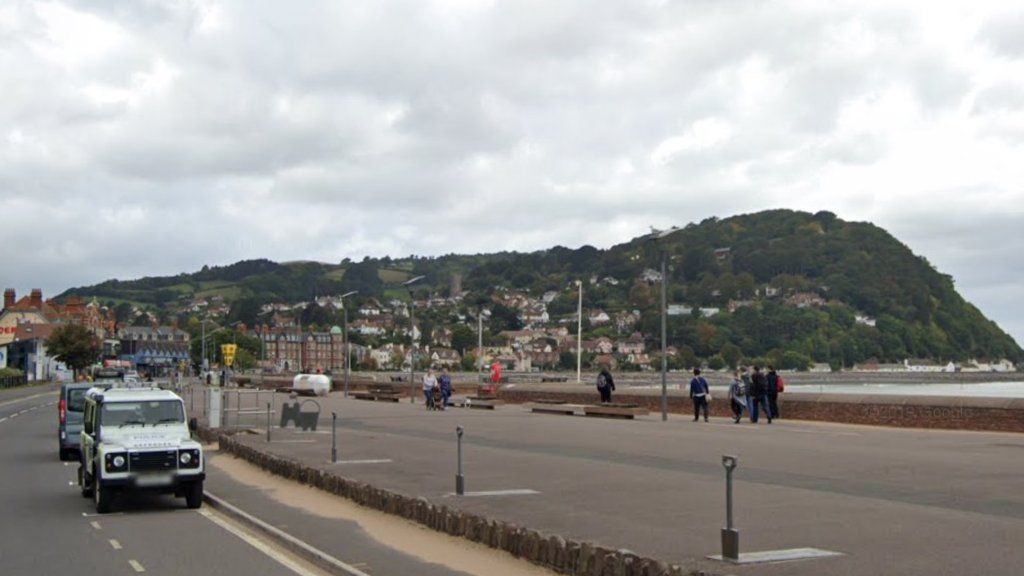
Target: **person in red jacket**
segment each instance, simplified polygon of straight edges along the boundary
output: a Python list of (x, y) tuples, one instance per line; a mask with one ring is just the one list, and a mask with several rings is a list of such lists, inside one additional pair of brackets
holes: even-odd
[(491, 384), (489, 390), (492, 395), (496, 394), (497, 387), (500, 382), (501, 378), (501, 368), (499, 362), (494, 362), (491, 367), (490, 376), (490, 380)]

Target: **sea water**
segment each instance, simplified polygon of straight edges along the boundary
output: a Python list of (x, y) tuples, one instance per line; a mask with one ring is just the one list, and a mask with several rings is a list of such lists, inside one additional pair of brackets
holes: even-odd
[(893, 384), (876, 383), (866, 384), (828, 384), (822, 385), (800, 384), (787, 384), (785, 388), (786, 392), (798, 392), (832, 394), (906, 395), (925, 396), (980, 397), (1011, 398), (1024, 398), (1024, 382), (982, 382), (974, 383), (909, 384), (905, 383)]

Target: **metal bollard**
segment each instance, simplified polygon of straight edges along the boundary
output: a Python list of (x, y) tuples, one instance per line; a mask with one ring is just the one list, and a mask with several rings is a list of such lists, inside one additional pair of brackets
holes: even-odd
[(266, 430), (267, 442), (270, 443), (271, 441), (271, 403), (267, 402), (267, 414), (266, 418), (267, 418)]
[(733, 524), (732, 472), (736, 468), (738, 460), (737, 456), (722, 455), (722, 463), (726, 471), (726, 527), (721, 530), (722, 556), (724, 560), (738, 561), (739, 557), (739, 535)]
[(336, 428), (337, 414), (334, 412), (332, 412), (332, 437), (331, 460), (332, 464), (337, 462), (336, 432)]
[(457, 437), (457, 463), (456, 486), (456, 495), (461, 496), (465, 494), (465, 483), (462, 464), (462, 440), (464, 429), (460, 424), (456, 429)]
[(240, 420), (242, 407), (241, 394), (241, 389), (236, 390), (236, 428), (241, 428)]

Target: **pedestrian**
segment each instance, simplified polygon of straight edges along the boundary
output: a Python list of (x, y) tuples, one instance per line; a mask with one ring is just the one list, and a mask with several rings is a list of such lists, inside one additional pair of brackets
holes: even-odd
[(602, 404), (603, 403), (611, 403), (611, 392), (615, 389), (614, 380), (607, 366), (602, 366), (597, 378), (597, 388), (600, 394)]
[(751, 394), (753, 386), (749, 372), (748, 367), (742, 365), (741, 370), (741, 380), (742, 384), (741, 395), (745, 402), (748, 415), (752, 414), (753, 407)]
[(755, 365), (753, 374), (751, 377), (751, 386), (750, 390), (751, 402), (751, 423), (757, 423), (759, 418), (759, 411), (763, 408), (768, 423), (772, 424), (772, 417), (770, 409), (768, 408), (767, 391), (767, 380), (765, 374), (761, 372), (760, 366)]
[(487, 390), (488, 395), (492, 396), (496, 396), (496, 391), (501, 379), (501, 365), (496, 361), (492, 365), (490, 371), (490, 386)]
[(704, 421), (708, 423), (708, 401), (710, 397), (709, 385), (705, 378), (701, 375), (701, 370), (694, 367), (693, 372), (694, 377), (690, 380), (689, 395), (693, 403), (694, 409), (694, 422), (698, 421), (700, 413), (703, 410)]
[(440, 387), (441, 399), (441, 404), (440, 409), (446, 411), (452, 391), (452, 385), (451, 378), (446, 367), (442, 369), (442, 373), (438, 379), (438, 383)]
[(734, 371), (732, 380), (730, 384), (729, 391), (730, 408), (732, 409), (734, 423), (739, 423), (745, 406), (747, 402), (745, 389), (739, 371)]
[(767, 407), (766, 411), (770, 414), (770, 419), (779, 418), (778, 398), (780, 390), (780, 384), (781, 378), (777, 373), (773, 366), (769, 364), (766, 379), (766, 387)]
[(434, 404), (433, 393), (434, 389), (438, 386), (437, 378), (435, 377), (432, 369), (428, 369), (423, 378), (422, 385), (423, 392), (426, 399), (426, 410), (433, 410), (435, 406)]

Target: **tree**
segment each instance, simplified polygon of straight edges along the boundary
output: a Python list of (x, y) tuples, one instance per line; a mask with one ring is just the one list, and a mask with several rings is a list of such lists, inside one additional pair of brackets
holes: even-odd
[(477, 344), (477, 336), (474, 330), (463, 324), (456, 324), (452, 329), (452, 333), (451, 344), (453, 349), (461, 352), (475, 349)]
[(97, 338), (86, 328), (79, 325), (69, 324), (58, 327), (45, 342), (45, 346), (55, 359), (71, 367), (75, 375), (98, 360), (101, 350)]

